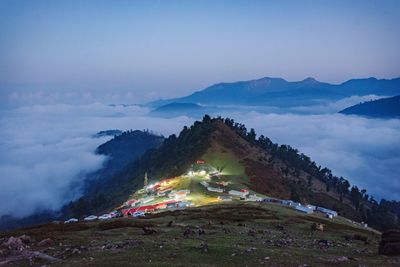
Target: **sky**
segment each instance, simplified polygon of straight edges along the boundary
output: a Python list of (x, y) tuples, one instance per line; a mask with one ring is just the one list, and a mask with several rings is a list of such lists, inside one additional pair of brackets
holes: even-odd
[(77, 100), (87, 103), (95, 101), (114, 103), (119, 102), (142, 103), (152, 100), (185, 95), (218, 82), (254, 79), (266, 76), (281, 77), (291, 81), (303, 79), (310, 76), (323, 81), (339, 83), (351, 78), (366, 77), (391, 78), (400, 76), (400, 32), (397, 27), (400, 23), (400, 1), (394, 1), (198, 1), (25, 1), (3, 0), (0, 5), (0, 96), (11, 102), (19, 100), (45, 101), (55, 103), (66, 99)]

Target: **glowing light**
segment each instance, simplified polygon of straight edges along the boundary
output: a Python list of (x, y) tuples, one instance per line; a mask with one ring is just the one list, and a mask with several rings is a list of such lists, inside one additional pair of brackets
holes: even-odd
[(206, 171), (202, 170), (201, 172), (200, 170), (200, 175), (204, 176), (205, 174), (206, 176)]
[(194, 173), (193, 171), (189, 171), (188, 174), (188, 176), (192, 177)]

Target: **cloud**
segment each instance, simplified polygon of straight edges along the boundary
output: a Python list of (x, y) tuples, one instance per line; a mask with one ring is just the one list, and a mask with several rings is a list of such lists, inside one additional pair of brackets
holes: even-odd
[(400, 164), (400, 120), (392, 120), (370, 119), (354, 116), (349, 116), (338, 114), (308, 115), (280, 114), (261, 114), (254, 112), (244, 114), (232, 114), (228, 115), (236, 120), (246, 124), (247, 128), (254, 128), (258, 134), (263, 134), (279, 144), (288, 144), (309, 156), (318, 164), (330, 168), (334, 175), (345, 177), (353, 184), (366, 189), (376, 197), (381, 198), (400, 200), (400, 174), (397, 169)]
[(159, 118), (150, 118), (145, 115), (149, 110), (136, 106), (110, 106), (96, 103), (88, 105), (68, 105), (64, 104), (28, 106), (10, 110), (2, 111), (0, 118), (0, 185), (0, 203), (0, 215), (10, 214), (21, 217), (34, 213), (37, 209), (57, 209), (67, 202), (79, 196), (79, 189), (86, 173), (96, 170), (103, 165), (104, 157), (94, 154), (94, 149), (108, 138), (92, 139), (91, 135), (101, 130), (118, 128), (122, 130), (133, 129), (151, 129), (161, 134), (167, 135), (178, 132), (183, 126), (191, 123), (192, 119), (181, 117), (170, 120)]
[(282, 111), (286, 112), (288, 111), (293, 113), (308, 114), (323, 114), (336, 113), (348, 107), (367, 101), (374, 100), (386, 97), (387, 96), (369, 95), (362, 96), (353, 96), (344, 98), (337, 101), (333, 102), (324, 103), (319, 105), (305, 106), (298, 106), (287, 109)]
[[(33, 213), (39, 209), (57, 209), (67, 202), (79, 196), (79, 189), (85, 174), (101, 167), (105, 158), (93, 153), (96, 147), (108, 138), (92, 139), (91, 135), (101, 130), (110, 129), (150, 129), (166, 136), (180, 131), (184, 125), (191, 125), (195, 119), (184, 116), (172, 118), (148, 117), (149, 109), (138, 106), (113, 106), (97, 103), (85, 105), (54, 104), (27, 106), (0, 111), (0, 202), (0, 215), (9, 214), (22, 217)], [(400, 178), (397, 170), (400, 163), (400, 120), (378, 120), (338, 114), (305, 115), (295, 114), (265, 114), (243, 110), (236, 113), (230, 111), (220, 115), (233, 118), (239, 122), (245, 123), (248, 128), (255, 128), (258, 134), (263, 134), (279, 144), (288, 144), (306, 154), (319, 164), (330, 168), (335, 175), (344, 177), (361, 188), (365, 188), (377, 197), (400, 200)]]

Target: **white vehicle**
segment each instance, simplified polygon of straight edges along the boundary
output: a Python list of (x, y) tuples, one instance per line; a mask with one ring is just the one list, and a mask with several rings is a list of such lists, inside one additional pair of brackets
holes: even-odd
[(91, 221), (99, 219), (98, 218), (98, 217), (94, 215), (90, 215), (90, 216), (84, 218), (84, 221)]
[(142, 211), (137, 211), (133, 213), (132, 216), (135, 217), (144, 217), (145, 215), (146, 214)]
[(69, 219), (65, 221), (64, 220), (64, 224), (75, 223), (73, 222), (78, 222), (78, 219), (74, 218), (71, 218)]
[(100, 216), (99, 215), (98, 219), (103, 220), (107, 220), (112, 218), (113, 217), (109, 214), (104, 214)]

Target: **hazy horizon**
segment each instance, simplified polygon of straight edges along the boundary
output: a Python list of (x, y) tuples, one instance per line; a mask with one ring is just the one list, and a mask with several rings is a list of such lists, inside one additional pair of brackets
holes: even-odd
[(15, 96), (34, 97), (36, 93), (55, 98), (57, 94), (76, 93), (80, 98), (91, 95), (102, 95), (105, 99), (141, 103), (162, 98), (182, 96), (220, 82), (255, 79), (267, 76), (283, 78), (290, 81), (313, 77), (318, 80), (333, 83), (339, 83), (352, 78), (391, 78), (400, 76), (400, 34), (396, 25), (400, 25), (400, 1), (343, 1), (327, 2), (305, 1), (288, 2), (276, 1), (204, 1), (200, 2), (162, 1), (121, 1), (117, 5), (107, 1), (1, 1), (0, 6), (0, 89), (3, 97)]

